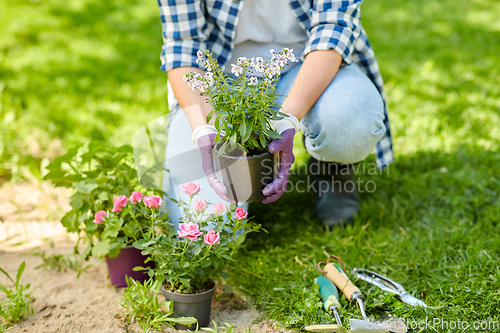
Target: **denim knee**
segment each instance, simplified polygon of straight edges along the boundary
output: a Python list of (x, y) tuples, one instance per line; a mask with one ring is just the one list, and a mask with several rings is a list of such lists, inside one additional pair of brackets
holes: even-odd
[(361, 161), (369, 155), (386, 132), (383, 110), (384, 106), (380, 94), (376, 91), (365, 91), (353, 93), (348, 91), (341, 97), (337, 94), (337, 98), (321, 98), (311, 111), (304, 118), (301, 124), (301, 129), (305, 136), (305, 142), (306, 148), (310, 155), (319, 160), (324, 161), (343, 163), (355, 163)]
[(372, 131), (373, 126), (366, 124), (358, 124), (355, 126), (349, 126), (351, 129), (348, 136), (343, 135), (335, 131), (327, 131), (323, 130), (314, 137), (306, 136), (305, 141), (306, 149), (311, 156), (319, 160), (324, 161), (342, 163), (356, 163), (362, 161), (371, 153), (375, 146), (385, 133), (386, 131), (385, 125), (382, 122), (379, 127)]

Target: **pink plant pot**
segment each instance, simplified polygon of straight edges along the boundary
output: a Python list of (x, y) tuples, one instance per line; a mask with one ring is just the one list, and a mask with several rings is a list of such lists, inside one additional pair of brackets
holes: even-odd
[(147, 271), (133, 271), (133, 268), (137, 266), (148, 267), (152, 267), (153, 262), (144, 263), (148, 256), (143, 256), (139, 250), (130, 245), (121, 250), (119, 255), (117, 257), (113, 258), (106, 256), (106, 261), (108, 269), (110, 281), (112, 285), (119, 288), (123, 288), (127, 287), (125, 276), (132, 278), (137, 281), (143, 282), (148, 279)]

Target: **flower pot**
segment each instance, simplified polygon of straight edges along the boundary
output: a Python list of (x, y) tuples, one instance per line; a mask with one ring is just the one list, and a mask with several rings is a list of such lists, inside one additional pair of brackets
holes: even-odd
[(225, 186), (228, 191), (227, 197), (237, 202), (245, 202), (262, 201), (265, 197), (262, 192), (265, 186), (272, 182), (276, 173), (275, 169), (278, 164), (277, 160), (278, 154), (274, 155), (268, 152), (254, 156), (238, 156), (224, 155), (218, 156), (217, 149), (213, 155), (219, 158), (214, 158), (215, 168), (218, 178)]
[[(212, 299), (215, 293), (216, 283), (214, 282), (213, 288), (208, 291), (197, 294), (181, 294), (172, 292), (165, 289), (162, 284), (161, 290), (167, 301), (173, 301), (173, 308), (174, 312), (172, 316), (173, 318), (186, 317), (193, 317), (197, 319), (199, 327), (206, 327), (210, 325), (211, 305)], [(185, 330), (189, 328), (187, 325), (176, 324), (175, 327), (179, 330)], [(192, 324), (191, 328), (196, 327), (196, 324)]]
[(116, 287), (121, 288), (127, 287), (125, 276), (131, 277), (135, 280), (142, 282), (146, 280), (148, 276), (146, 271), (132, 271), (135, 266), (149, 267), (153, 266), (153, 262), (144, 263), (148, 256), (143, 256), (139, 250), (130, 245), (121, 249), (119, 255), (113, 259), (106, 255), (106, 260), (111, 284)]

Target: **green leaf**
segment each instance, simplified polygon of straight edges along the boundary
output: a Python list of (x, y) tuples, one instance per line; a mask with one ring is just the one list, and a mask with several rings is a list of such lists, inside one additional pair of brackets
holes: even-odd
[(240, 135), (244, 138), (247, 132), (246, 118), (245, 114), (243, 114), (242, 119), (242, 121), (239, 128)]
[(11, 281), (15, 284), (15, 283), (14, 281), (6, 271), (0, 267), (0, 271)]
[(121, 251), (121, 246), (120, 248), (119, 243), (112, 243), (110, 246), (108, 256), (111, 258), (117, 258)]
[(20, 284), (19, 283), (21, 276), (23, 273), (25, 269), (26, 264), (25, 261), (23, 261), (18, 270), (16, 277), (16, 286)]
[(98, 187), (98, 184), (94, 183), (88, 183), (84, 181), (79, 181), (81, 182), (78, 182), (73, 185), (78, 192), (85, 194), (90, 194), (94, 189)]
[(198, 245), (196, 245), (193, 250), (193, 254), (196, 255), (198, 255), (201, 251), (201, 247)]
[(241, 236), (239, 236), (236, 240), (236, 244), (239, 245), (243, 243), (245, 239), (245, 236), (243, 235)]
[(108, 192), (102, 191), (100, 193), (99, 191), (98, 198), (104, 201), (110, 200), (110, 196)]
[(252, 133), (253, 127), (253, 122), (249, 122), (251, 123), (249, 124), (246, 132), (245, 135), (242, 135), (242, 142), (245, 143), (250, 137)]
[(282, 136), (273, 130), (265, 130), (265, 132), (270, 138), (277, 139), (281, 139), (282, 137)]
[(92, 244), (89, 243), (83, 252), (82, 251), (81, 257), (85, 259), (86, 261), (89, 256), (92, 250)]
[(79, 145), (69, 149), (67, 153), (54, 159), (54, 160), (45, 168), (49, 170), (53, 170), (60, 169), (62, 164), (63, 163), (67, 163), (69, 164), (73, 158), (77, 155), (79, 150), (83, 145), (82, 143), (81, 145)]
[(261, 132), (260, 130), (259, 135), (259, 140), (261, 144), (261, 147), (267, 147), (267, 140), (264, 135), (262, 130)]
[(234, 128), (233, 130), (230, 137), (230, 144), (231, 148), (236, 148), (237, 132), (236, 128), (235, 130)]
[(77, 222), (77, 219), (74, 211), (72, 210), (73, 211), (69, 211), (61, 220), (62, 225), (66, 228), (68, 232), (76, 232), (79, 230)]
[(147, 268), (140, 266), (135, 266), (134, 268), (133, 266), (133, 271), (142, 271), (149, 270), (149, 268)]
[(167, 320), (173, 323), (176, 323), (188, 326), (189, 325), (191, 325), (197, 322), (197, 319), (193, 317), (180, 317), (178, 318), (167, 318)]
[(213, 109), (211, 109), (213, 110), (209, 112), (206, 119), (207, 123), (209, 123), (214, 114), (216, 110), (215, 108)]
[(179, 278), (179, 280), (188, 290), (191, 286), (188, 280), (184, 278)]
[(109, 239), (105, 239), (107, 240), (100, 241), (93, 247), (92, 251), (92, 255), (98, 257), (102, 257), (108, 254), (109, 252), (110, 241)]
[(82, 195), (81, 193), (76, 193), (71, 197), (70, 204), (74, 210), (77, 210), (82, 207), (83, 204)]

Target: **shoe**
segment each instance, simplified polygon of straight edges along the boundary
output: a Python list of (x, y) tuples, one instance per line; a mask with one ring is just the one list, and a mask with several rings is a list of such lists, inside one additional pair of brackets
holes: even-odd
[(322, 222), (325, 226), (332, 227), (339, 225), (344, 225), (353, 221), (354, 215), (359, 214), (359, 199), (357, 191), (354, 172), (351, 164), (342, 164), (331, 162), (325, 162), (319, 161), (311, 157), (309, 161), (309, 172), (312, 177), (315, 196), (315, 206), (314, 210), (316, 215)]

